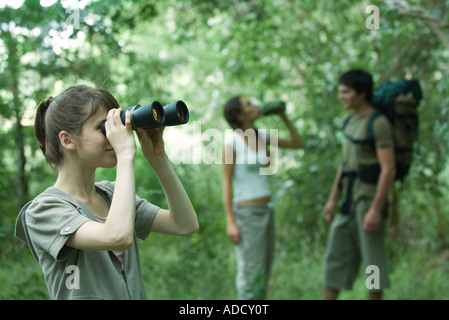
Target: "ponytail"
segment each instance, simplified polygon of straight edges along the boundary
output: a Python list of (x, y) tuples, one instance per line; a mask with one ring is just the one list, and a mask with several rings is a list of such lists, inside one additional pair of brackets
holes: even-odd
[(45, 117), (48, 109), (50, 105), (53, 100), (53, 97), (47, 97), (46, 99), (41, 102), (38, 106), (36, 113), (34, 129), (34, 132), (39, 144), (40, 149), (41, 149), (45, 156), (46, 150), (46, 126)]

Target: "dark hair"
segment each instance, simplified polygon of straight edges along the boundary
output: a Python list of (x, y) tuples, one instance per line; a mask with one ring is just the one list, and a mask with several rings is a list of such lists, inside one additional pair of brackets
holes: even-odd
[(80, 135), (84, 123), (89, 119), (101, 108), (108, 110), (119, 107), (118, 103), (111, 93), (103, 89), (98, 89), (83, 85), (79, 85), (70, 87), (54, 98), (49, 96), (39, 104), (36, 113), (34, 131), (40, 147), (45, 156), (46, 162), (54, 169), (62, 163), (63, 159), (63, 150), (59, 138), (59, 132), (65, 131), (76, 136)]
[(225, 118), (229, 124), (233, 129), (241, 128), (241, 123), (237, 118), (238, 116), (241, 112), (241, 104), (240, 100), (241, 96), (236, 96), (228, 100), (224, 107), (224, 114)]
[(346, 72), (341, 75), (339, 80), (339, 84), (347, 86), (355, 90), (358, 94), (365, 93), (365, 97), (368, 102), (372, 102), (373, 98), (373, 82), (372, 75), (366, 71), (361, 69), (353, 69)]

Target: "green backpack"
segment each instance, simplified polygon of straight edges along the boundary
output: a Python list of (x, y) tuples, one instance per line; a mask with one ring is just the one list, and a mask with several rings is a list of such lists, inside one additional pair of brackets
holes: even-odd
[[(422, 98), (422, 91), (419, 81), (415, 79), (403, 79), (395, 81), (388, 81), (383, 83), (375, 90), (372, 104), (376, 110), (368, 122), (366, 140), (356, 140), (345, 134), (345, 137), (354, 143), (369, 143), (374, 145), (373, 128), (373, 124), (376, 118), (381, 114), (385, 115), (393, 127), (395, 148), (396, 168), (396, 176), (394, 180), (403, 181), (409, 173), (414, 151), (418, 137), (418, 128), (419, 118), (417, 109)], [(370, 183), (377, 183), (378, 176), (380, 172), (380, 166), (377, 164), (361, 169), (358, 175), (361, 180)], [(344, 122), (342, 132), (352, 116), (351, 114)]]

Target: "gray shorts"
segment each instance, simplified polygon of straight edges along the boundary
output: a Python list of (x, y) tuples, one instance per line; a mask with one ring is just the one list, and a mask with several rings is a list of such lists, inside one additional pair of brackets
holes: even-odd
[(266, 204), (234, 205), (235, 219), (240, 232), (240, 241), (236, 246), (237, 274), (236, 281), (237, 295), (239, 300), (264, 299), (266, 295), (267, 284), (273, 260), (274, 246), (274, 211), (271, 203)]
[(387, 214), (383, 213), (381, 225), (377, 231), (368, 234), (363, 231), (363, 219), (372, 202), (372, 199), (362, 198), (352, 204), (349, 214), (337, 214), (331, 225), (325, 256), (324, 285), (329, 288), (340, 290), (351, 290), (354, 283), (359, 272), (360, 264), (362, 264), (366, 288), (370, 291), (376, 291), (385, 289), (389, 287), (389, 279), (388, 275), (386, 250), (384, 241), (385, 237), (386, 215)]

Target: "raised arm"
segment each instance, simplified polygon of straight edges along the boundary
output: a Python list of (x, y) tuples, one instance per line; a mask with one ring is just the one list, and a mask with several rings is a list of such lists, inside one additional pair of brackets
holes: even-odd
[(189, 197), (186, 192), (183, 186), (173, 169), (167, 157), (163, 157), (152, 162), (152, 166), (156, 173), (167, 200), (169, 210), (161, 209), (158, 211), (152, 226), (152, 231), (162, 233), (183, 236), (189, 235), (198, 231), (199, 227), (198, 219), (195, 211)]
[(162, 136), (164, 128), (155, 128), (146, 130), (140, 129), (137, 131), (144, 155), (154, 170), (158, 178), (168, 203), (168, 210), (162, 208), (158, 211), (150, 231), (183, 236), (197, 232), (199, 228), (198, 218), (188, 195), (173, 168), (165, 152)]
[(291, 121), (284, 112), (280, 113), (279, 114), (279, 115), (285, 124), (288, 130), (289, 130), (290, 136), (289, 138), (278, 138), (278, 147), (285, 148), (303, 148), (304, 146), (304, 142), (293, 123)]
[(93, 221), (89, 221), (80, 226), (69, 238), (66, 243), (67, 245), (77, 249), (86, 250), (123, 250), (133, 245), (134, 237), (135, 205), (135, 179), (134, 164), (136, 149), (129, 111), (126, 113), (126, 126), (121, 125), (120, 115), (121, 109), (112, 109), (108, 114), (106, 123), (108, 138), (116, 153), (117, 159), (117, 168), (115, 188), (110, 208), (108, 214), (108, 218), (104, 224)]

